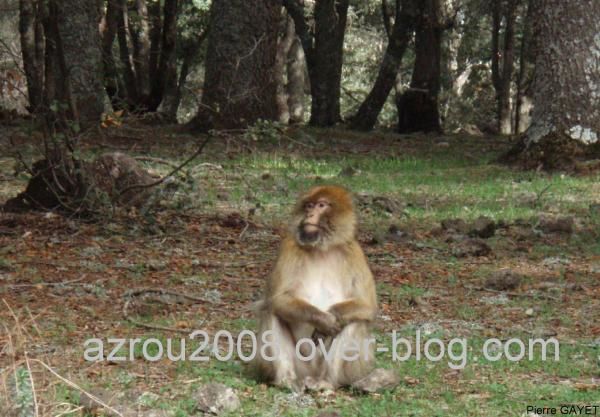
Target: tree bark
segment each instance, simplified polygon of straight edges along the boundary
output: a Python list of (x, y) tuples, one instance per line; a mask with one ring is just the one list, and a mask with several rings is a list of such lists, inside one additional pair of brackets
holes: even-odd
[(87, 127), (98, 123), (104, 110), (104, 104), (105, 92), (102, 80), (102, 68), (101, 43), (98, 25), (99, 20), (97, 4), (95, 0), (62, 0), (56, 3), (59, 8), (57, 13), (58, 23), (58, 33), (60, 38), (59, 55), (62, 49), (63, 67), (65, 71), (62, 75), (66, 79), (71, 115), (82, 127)]
[(341, 121), (340, 104), (340, 96), (343, 55), (343, 48), (349, 0), (317, 0), (315, 4), (315, 25), (313, 65), (309, 65), (309, 73), (311, 81), (311, 90), (312, 100), (310, 124), (316, 126), (331, 126)]
[(155, 111), (161, 103), (165, 94), (168, 90), (169, 94), (174, 93), (177, 86), (177, 61), (176, 56), (178, 0), (165, 0), (163, 11), (163, 18), (162, 33), (160, 53), (158, 64), (157, 76), (155, 77), (149, 102), (149, 111)]
[(23, 64), (26, 77), (29, 103), (29, 111), (34, 114), (42, 103), (43, 85), (43, 56), (40, 56), (39, 49), (39, 40), (37, 34), (39, 31), (39, 18), (35, 0), (19, 0), (19, 27), (21, 47), (23, 59)]
[(120, 80), (112, 50), (119, 20), (118, 16), (119, 8), (117, 4), (117, 0), (108, 0), (104, 22), (102, 26), (102, 53), (104, 68), (104, 74), (106, 89), (109, 97), (114, 106), (120, 100), (125, 98), (123, 94), (124, 85)]
[(441, 131), (438, 103), (438, 96), (440, 85), (441, 61), (441, 45), (443, 25), (440, 19), (440, 0), (426, 0), (419, 4), (421, 8), (419, 19), (417, 19), (415, 35), (415, 52), (416, 56), (411, 81), (410, 88), (400, 96), (397, 102), (399, 122), (398, 130), (401, 134), (416, 131)]
[(304, 121), (305, 104), (306, 66), (306, 62), (302, 45), (295, 35), (289, 51), (287, 65), (287, 74), (288, 78), (286, 87), (286, 91), (288, 100), (289, 124), (297, 124)]
[(126, 0), (113, 0), (117, 2), (117, 34), (119, 46), (120, 58), (123, 70), (125, 85), (127, 92), (127, 99), (128, 105), (132, 108), (138, 104), (138, 95), (136, 77), (133, 67), (132, 57), (129, 48), (128, 36), (129, 30), (127, 2)]
[[(416, 14), (415, 2), (411, 0), (405, 0), (399, 14), (396, 17), (394, 25), (389, 37), (389, 41), (374, 86), (361, 105), (357, 113), (352, 118), (351, 127), (360, 130), (370, 130), (374, 127), (378, 117), (388, 96), (396, 81), (397, 74), (404, 54), (412, 35), (414, 29), (413, 24)], [(402, 0), (396, 0), (398, 4)]]
[[(502, 134), (508, 135), (512, 133), (512, 127), (510, 93), (514, 60), (514, 28), (516, 16), (517, 0), (510, 0), (503, 6), (503, 2), (498, 1), (494, 3), (493, 16), (492, 47), (492, 78), (497, 98), (497, 105), (498, 131)], [(499, 41), (502, 18), (505, 22), (504, 31), (504, 39), (501, 51)], [(502, 64), (500, 69), (500, 61)]]
[(522, 32), (522, 36), (519, 61), (519, 70), (516, 81), (517, 87), (514, 131), (519, 134), (525, 132), (529, 126), (531, 121), (530, 113), (532, 106), (532, 102), (530, 94), (530, 89), (533, 73), (533, 58), (531, 53), (532, 33), (531, 27), (532, 23), (533, 10), (531, 5), (532, 1), (528, 0), (526, 3), (526, 16), (523, 21)]
[(592, 144), (598, 144), (600, 131), (600, 52), (600, 3), (595, 0), (579, 0), (575, 2), (566, 2), (559, 0), (535, 0), (531, 3), (535, 11), (534, 26), (536, 55), (536, 67), (533, 85), (533, 98), (534, 106), (531, 125), (520, 142), (507, 156), (504, 160), (519, 160), (529, 168), (558, 169), (567, 169), (577, 165), (577, 158), (584, 156), (593, 149)]
[(282, 18), (282, 34), (279, 38), (278, 42), (275, 69), (275, 76), (277, 80), (277, 94), (278, 116), (278, 120), (283, 123), (288, 124), (290, 117), (290, 113), (288, 105), (287, 84), (288, 81), (287, 66), (288, 57), (293, 43), (296, 36), (293, 21), (286, 13)]
[(283, 0), (283, 4), (294, 21), (296, 32), (301, 42), (306, 59), (310, 81), (311, 95), (311, 113), (310, 124), (317, 126), (332, 126), (341, 120), (340, 109), (340, 96), (343, 55), (343, 46), (349, 0), (316, 0), (314, 11), (314, 25), (309, 24), (305, 16), (303, 0)]
[(150, 29), (147, 4), (145, 0), (136, 0), (136, 7), (139, 21), (136, 27), (133, 45), (134, 45), (134, 66), (136, 71), (137, 89), (141, 103), (147, 103), (150, 93), (150, 50), (151, 46), (150, 37)]
[(190, 122), (190, 127), (200, 130), (245, 128), (260, 119), (269, 120), (277, 120), (276, 83), (274, 75), (278, 24), (281, 14), (279, 0), (262, 0), (251, 2), (244, 0), (215, 0), (211, 7), (211, 19), (207, 53), (204, 91), (198, 115)]

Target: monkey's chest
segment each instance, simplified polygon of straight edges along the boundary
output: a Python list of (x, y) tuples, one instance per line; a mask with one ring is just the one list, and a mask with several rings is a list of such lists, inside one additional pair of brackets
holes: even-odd
[(342, 276), (342, 272), (330, 266), (329, 268), (311, 268), (305, 271), (300, 281), (300, 287), (298, 292), (298, 296), (321, 310), (326, 311), (332, 305), (346, 300), (346, 290)]

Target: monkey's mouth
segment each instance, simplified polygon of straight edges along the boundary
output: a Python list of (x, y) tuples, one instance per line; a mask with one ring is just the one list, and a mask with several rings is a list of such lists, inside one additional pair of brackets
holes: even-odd
[(321, 226), (317, 224), (309, 223), (305, 223), (300, 226), (299, 231), (299, 236), (300, 240), (304, 243), (309, 243), (307, 244), (315, 243), (319, 239), (321, 232)]

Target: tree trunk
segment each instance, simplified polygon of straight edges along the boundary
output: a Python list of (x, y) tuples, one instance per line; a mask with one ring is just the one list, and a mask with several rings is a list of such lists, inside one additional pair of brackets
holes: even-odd
[(600, 47), (600, 3), (596, 0), (579, 0), (575, 2), (565, 2), (561, 0), (534, 0), (532, 4), (535, 11), (534, 24), (534, 32), (538, 37), (535, 43), (536, 49), (536, 67), (533, 85), (533, 95), (534, 107), (531, 125), (523, 137), (523, 141), (510, 152), (505, 160), (517, 159), (530, 168), (563, 169), (577, 165), (577, 158), (591, 151), (591, 144), (598, 144), (600, 132), (600, 57), (598, 51)]
[(288, 124), (290, 117), (290, 113), (288, 105), (288, 99), (286, 86), (288, 81), (287, 67), (287, 63), (290, 50), (295, 38), (295, 31), (292, 19), (287, 16), (285, 13), (283, 16), (282, 34), (278, 40), (275, 70), (275, 76), (277, 80), (277, 94), (278, 116), (278, 120), (283, 123)]
[[(512, 78), (514, 55), (514, 27), (516, 16), (517, 0), (510, 0), (503, 6), (501, 1), (495, 2), (493, 14), (492, 49), (492, 78), (497, 98), (497, 105), (498, 131), (502, 134), (508, 135), (512, 133), (512, 127), (510, 93)], [(499, 40), (502, 18), (505, 22), (504, 33), (504, 40), (502, 50), (500, 50)], [(502, 63), (502, 67), (500, 70), (500, 59)]]
[(315, 4), (315, 27), (314, 44), (313, 65), (309, 65), (309, 72), (311, 83), (312, 102), (310, 124), (316, 126), (332, 126), (341, 120), (340, 107), (340, 96), (343, 55), (343, 48), (349, 0), (317, 0)]
[(521, 46), (520, 50), (519, 67), (516, 84), (517, 84), (515, 118), (514, 132), (519, 134), (525, 132), (530, 125), (531, 117), (530, 112), (532, 108), (532, 102), (530, 94), (530, 89), (533, 73), (533, 58), (531, 53), (532, 33), (531, 29), (533, 12), (531, 0), (528, 0), (526, 6), (526, 16), (523, 20)]
[(150, 61), (150, 50), (151, 46), (150, 37), (150, 27), (148, 19), (148, 10), (146, 0), (136, 0), (136, 6), (138, 17), (138, 21), (136, 27), (132, 36), (134, 40), (134, 66), (136, 71), (137, 89), (141, 103), (147, 103), (150, 93), (150, 71), (149, 67)]
[[(405, 0), (399, 14), (396, 17), (395, 23), (389, 37), (388, 45), (374, 85), (372, 89), (363, 102), (355, 116), (353, 116), (351, 124), (352, 128), (360, 130), (371, 130), (374, 126), (391, 90), (394, 86), (399, 68), (404, 54), (413, 32), (413, 24), (416, 13), (416, 9), (413, 1)], [(398, 4), (402, 0), (396, 0)]]
[(157, 76), (155, 77), (149, 102), (149, 111), (155, 111), (161, 103), (165, 94), (168, 90), (169, 94), (174, 93), (177, 85), (177, 58), (176, 53), (178, 0), (165, 0), (163, 11), (163, 21), (160, 54), (158, 64)]
[(411, 81), (410, 87), (397, 101), (399, 121), (397, 130), (401, 133), (417, 131), (441, 131), (438, 104), (438, 95), (440, 86), (441, 58), (441, 44), (443, 28), (439, 18), (440, 12), (439, 0), (426, 0), (420, 4), (421, 12), (416, 24), (415, 43), (415, 52), (416, 56)]
[(134, 72), (132, 59), (129, 48), (128, 35), (128, 17), (127, 0), (113, 0), (117, 2), (117, 35), (118, 39), (121, 63), (123, 67), (125, 85), (127, 92), (127, 99), (128, 105), (132, 108), (138, 104), (138, 92), (136, 86), (136, 76)]
[(160, 7), (160, 2), (151, 2), (149, 6), (150, 35), (149, 69), (149, 78), (151, 87), (156, 84), (158, 75), (158, 65), (160, 54), (160, 48), (162, 28), (162, 23)]
[(289, 51), (287, 65), (287, 73), (288, 79), (286, 87), (286, 92), (288, 100), (289, 124), (296, 124), (304, 121), (305, 102), (306, 68), (306, 62), (304, 52), (301, 43), (295, 35)]
[(200, 130), (245, 128), (260, 119), (277, 120), (276, 82), (274, 74), (276, 56), (277, 30), (280, 17), (280, 2), (276, 0), (263, 0), (252, 2), (244, 0), (215, 0), (211, 7), (211, 19), (207, 53), (204, 92), (198, 113), (189, 126)]
[(36, 112), (42, 102), (43, 86), (43, 57), (39, 55), (38, 49), (39, 45), (36, 34), (39, 30), (39, 17), (37, 13), (36, 1), (32, 0), (20, 0), (19, 5), (19, 27), (21, 47), (23, 59), (23, 64), (26, 77), (29, 103), (29, 111), (32, 113)]
[(109, 97), (114, 106), (119, 100), (124, 99), (123, 92), (124, 85), (120, 80), (113, 55), (112, 51), (114, 40), (116, 36), (119, 19), (119, 8), (116, 0), (108, 0), (106, 12), (104, 19), (104, 23), (102, 26), (102, 53), (104, 68), (104, 74), (106, 89)]
[(102, 68), (101, 43), (98, 25), (99, 18), (96, 0), (62, 0), (56, 3), (59, 8), (57, 13), (60, 42), (58, 52), (62, 51), (63, 67), (65, 71), (62, 75), (66, 79), (71, 117), (83, 127), (91, 126), (99, 122), (104, 106), (105, 93), (102, 80)]

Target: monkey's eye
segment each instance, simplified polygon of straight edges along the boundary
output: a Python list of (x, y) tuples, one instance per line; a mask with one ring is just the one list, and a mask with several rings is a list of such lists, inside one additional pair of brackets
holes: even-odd
[(318, 202), (317, 207), (322, 209), (327, 207), (328, 205), (328, 203), (321, 201), (322, 202)]
[(309, 210), (314, 208), (314, 203), (310, 202), (306, 202), (308, 203), (305, 203), (304, 207), (305, 209), (309, 209)]

